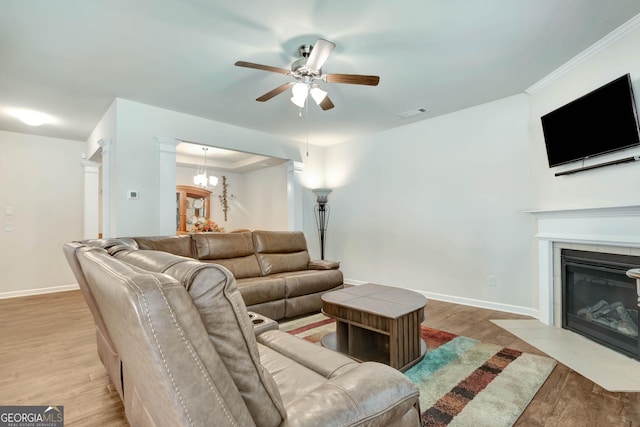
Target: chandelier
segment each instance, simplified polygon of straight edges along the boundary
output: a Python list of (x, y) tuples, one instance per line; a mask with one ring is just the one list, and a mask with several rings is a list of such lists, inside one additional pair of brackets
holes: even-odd
[(199, 186), (203, 188), (211, 187), (215, 187), (218, 182), (218, 178), (215, 176), (208, 176), (206, 168), (206, 159), (208, 148), (206, 147), (201, 147), (204, 152), (204, 159), (201, 169), (199, 166), (197, 175), (194, 176), (193, 181), (194, 179), (194, 184)]

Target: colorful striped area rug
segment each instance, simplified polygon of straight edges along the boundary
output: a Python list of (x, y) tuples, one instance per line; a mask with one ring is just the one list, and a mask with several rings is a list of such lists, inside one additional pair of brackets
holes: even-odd
[[(466, 426), (483, 427), (512, 426), (528, 405), (554, 368), (556, 363), (553, 359), (481, 342), (477, 340), (422, 326), (421, 334), (429, 349), (423, 360), (404, 373), (420, 388), (420, 402), (424, 426)], [(280, 329), (317, 344), (325, 334), (335, 331), (335, 321), (321, 314), (310, 316), (281, 323)]]

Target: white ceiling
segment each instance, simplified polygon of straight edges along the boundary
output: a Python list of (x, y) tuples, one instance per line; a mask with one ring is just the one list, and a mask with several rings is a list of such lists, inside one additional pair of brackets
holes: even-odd
[[(210, 173), (213, 169), (218, 172), (222, 172), (245, 173), (278, 165), (285, 163), (288, 160), (248, 153), (201, 145), (183, 141), (178, 144), (176, 160), (178, 166), (199, 167), (204, 164)], [(206, 160), (203, 149), (206, 148)]]
[[(297, 58), (297, 47), (303, 43), (313, 44), (319, 36), (338, 44), (323, 68), (324, 73), (373, 74), (381, 77), (379, 87), (323, 83), (336, 108), (326, 111), (310, 104), (309, 140), (313, 144), (328, 145), (520, 93), (639, 13), (640, 0), (351, 0), (258, 0), (236, 1), (206, 0), (3, 0), (0, 9), (0, 129), (85, 141), (114, 98), (118, 97), (302, 141), (306, 141), (306, 127), (286, 92), (263, 104), (254, 99), (289, 80), (289, 76), (233, 66), (239, 60), (286, 68)], [(2, 113), (8, 107), (36, 109), (54, 116), (58, 122), (33, 129)], [(410, 119), (401, 119), (396, 114), (422, 106), (430, 111)]]

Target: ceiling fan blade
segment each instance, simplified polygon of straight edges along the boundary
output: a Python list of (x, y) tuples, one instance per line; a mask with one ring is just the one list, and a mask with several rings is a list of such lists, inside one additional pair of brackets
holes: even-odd
[(327, 74), (323, 76), (322, 80), (329, 83), (336, 83), (353, 84), (366, 85), (377, 86), (379, 82), (379, 76), (365, 75), (343, 74)]
[(275, 67), (259, 64), (242, 61), (238, 61), (233, 65), (237, 66), (256, 69), (274, 72), (287, 75), (291, 72), (290, 71), (282, 68)]
[(292, 86), (295, 82), (288, 82), (268, 92), (256, 99), (256, 101), (263, 102), (264, 102), (285, 91)]
[(334, 108), (334, 105), (327, 95), (324, 99), (319, 105), (324, 111)]
[(315, 44), (312, 50), (306, 63), (306, 67), (312, 70), (317, 71), (322, 67), (336, 45), (333, 43), (324, 39), (318, 39)]

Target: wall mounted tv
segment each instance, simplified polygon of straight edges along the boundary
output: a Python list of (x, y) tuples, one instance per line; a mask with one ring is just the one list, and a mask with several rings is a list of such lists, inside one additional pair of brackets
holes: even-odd
[(640, 133), (630, 76), (627, 74), (541, 117), (549, 166), (552, 167), (631, 147), (640, 144)]

